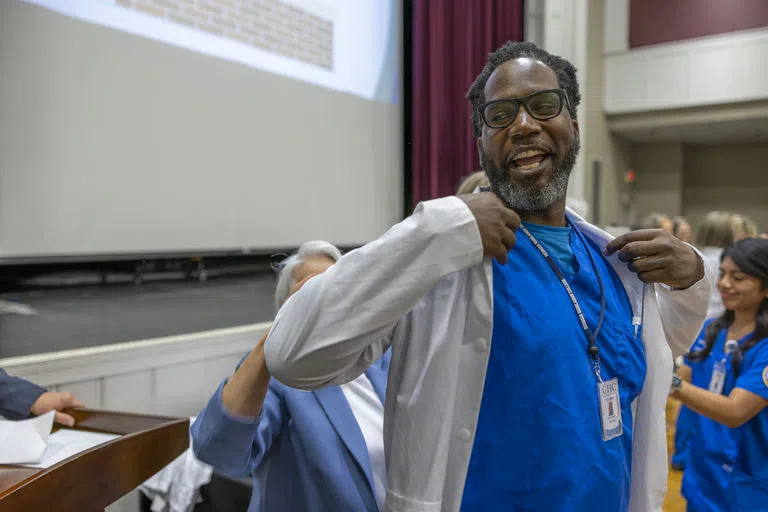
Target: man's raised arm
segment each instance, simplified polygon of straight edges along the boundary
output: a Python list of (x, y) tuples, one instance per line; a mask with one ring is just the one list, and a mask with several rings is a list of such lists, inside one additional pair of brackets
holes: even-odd
[(288, 386), (300, 389), (313, 389), (350, 381), (359, 375), (382, 355), (389, 345), (394, 327), (442, 277), (481, 263), (484, 255), (506, 260), (506, 252), (514, 243), (514, 232), (520, 219), (491, 192), (467, 196), (444, 198), (421, 203), (412, 215), (392, 228), (380, 238), (344, 256), (325, 272), (312, 278), (284, 304), (277, 316), (265, 344), (266, 363), (271, 375)]

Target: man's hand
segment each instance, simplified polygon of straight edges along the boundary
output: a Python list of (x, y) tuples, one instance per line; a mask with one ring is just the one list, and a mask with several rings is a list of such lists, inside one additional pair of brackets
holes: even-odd
[(616, 238), (607, 245), (605, 253), (609, 256), (617, 251), (619, 260), (628, 263), (629, 270), (637, 274), (640, 280), (647, 283), (662, 283), (674, 288), (686, 289), (704, 277), (704, 263), (692, 247), (676, 238), (672, 234), (660, 229), (646, 229), (627, 233)]
[(521, 221), (517, 213), (507, 207), (493, 192), (480, 192), (457, 197), (465, 202), (474, 216), (479, 227), (485, 257), (494, 257), (501, 265), (506, 264), (508, 251), (512, 249), (516, 242), (515, 232), (519, 226)]
[(45, 392), (35, 401), (30, 409), (31, 413), (37, 416), (44, 414), (52, 410), (56, 410), (54, 422), (65, 425), (70, 427), (75, 425), (75, 420), (72, 416), (58, 411), (66, 408), (81, 407), (85, 405), (68, 392)]

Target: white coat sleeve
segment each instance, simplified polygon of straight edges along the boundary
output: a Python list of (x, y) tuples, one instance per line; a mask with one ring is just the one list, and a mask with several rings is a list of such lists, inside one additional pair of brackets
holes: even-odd
[(271, 375), (287, 386), (307, 390), (345, 383), (357, 377), (382, 355), (390, 345), (392, 332), (399, 321), (445, 276), (481, 263), (483, 259), (483, 250), (479, 230), (474, 216), (463, 201), (454, 196), (421, 203), (410, 217), (393, 227), (377, 240), (346, 254), (324, 273), (310, 279), (299, 291), (289, 298), (278, 313), (265, 343), (266, 364)]
[(662, 322), (666, 337), (673, 354), (676, 357), (686, 352), (697, 337), (706, 318), (711, 293), (716, 285), (717, 271), (712, 266), (710, 262), (697, 251), (704, 264), (705, 275), (701, 280), (685, 290), (676, 290), (658, 283), (655, 287)]

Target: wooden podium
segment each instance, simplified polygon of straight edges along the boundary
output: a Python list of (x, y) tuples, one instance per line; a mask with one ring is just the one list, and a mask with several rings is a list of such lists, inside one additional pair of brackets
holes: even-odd
[(46, 469), (29, 468), (15, 465), (0, 465), (0, 512), (89, 511), (101, 510), (136, 488), (183, 453), (189, 447), (189, 418), (182, 419), (81, 409), (66, 411), (76, 418), (76, 430), (116, 434), (120, 437), (75, 455)]

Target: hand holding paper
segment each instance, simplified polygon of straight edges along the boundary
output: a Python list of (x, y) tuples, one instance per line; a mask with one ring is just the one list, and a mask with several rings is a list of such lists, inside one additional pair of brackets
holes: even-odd
[(55, 411), (55, 422), (71, 427), (76, 423), (73, 417), (60, 411), (66, 408), (81, 407), (85, 406), (69, 392), (49, 392), (42, 393), (33, 404), (30, 411), (34, 415), (39, 416), (51, 411)]

